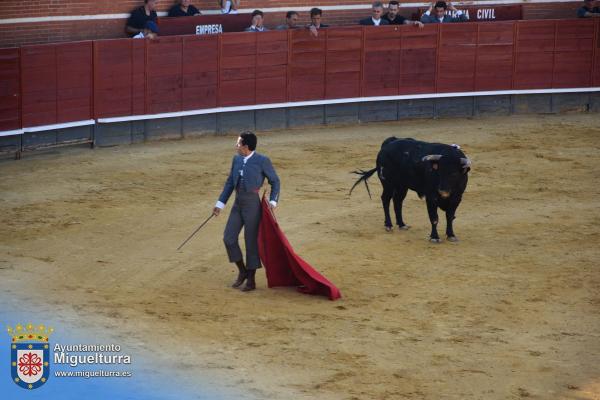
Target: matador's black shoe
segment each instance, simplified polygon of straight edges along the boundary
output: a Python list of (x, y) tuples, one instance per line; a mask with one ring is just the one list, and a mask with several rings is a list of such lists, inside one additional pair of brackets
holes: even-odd
[(244, 293), (245, 292), (251, 291), (256, 289), (255, 278), (256, 269), (251, 269), (247, 271), (247, 281), (245, 286), (241, 289)]
[(236, 280), (230, 287), (237, 288), (242, 285), (247, 278), (248, 274), (248, 272), (245, 267), (243, 261), (240, 261), (236, 263), (236, 264), (238, 268), (238, 276)]

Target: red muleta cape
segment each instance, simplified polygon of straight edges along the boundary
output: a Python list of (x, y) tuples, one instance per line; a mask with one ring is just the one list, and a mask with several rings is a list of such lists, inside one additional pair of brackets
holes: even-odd
[(327, 296), (331, 300), (335, 300), (341, 297), (341, 293), (334, 285), (294, 252), (292, 247), (281, 230), (270, 209), (266, 199), (263, 195), (262, 204), (262, 216), (260, 224), (258, 240), (260, 257), (265, 268), (269, 288), (279, 286), (296, 286), (301, 293)]

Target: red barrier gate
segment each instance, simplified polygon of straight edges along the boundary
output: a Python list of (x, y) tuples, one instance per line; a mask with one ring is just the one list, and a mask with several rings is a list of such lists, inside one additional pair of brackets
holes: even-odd
[(92, 48), (93, 42), (77, 42), (63, 44), (27, 46), (21, 47), (23, 127), (28, 127), (40, 125), (47, 125), (75, 121), (88, 120), (92, 118)]
[(115, 40), (94, 41), (94, 118), (101, 118), (142, 114), (146, 113), (145, 103), (146, 95), (145, 83), (146, 79), (146, 68), (145, 41), (126, 39), (119, 39)]
[(20, 76), (20, 50), (16, 48), (11, 49), (0, 49), (0, 131), (8, 131), (20, 129), (22, 127), (21, 114), (21, 99)]
[(416, 29), (412, 26), (408, 27), (403, 27), (402, 38), (402, 48), (400, 54), (399, 94), (436, 93), (437, 54), (439, 31), (439, 24), (426, 26), (424, 29)]
[(206, 108), (213, 108), (217, 106), (218, 77), (218, 55), (219, 49), (218, 45), (219, 37), (215, 35), (202, 37), (196, 36), (187, 36), (183, 38), (182, 92), (182, 110), (192, 110)]
[(499, 23), (479, 23), (477, 52), (475, 70), (475, 91), (501, 90), (506, 90), (506, 88), (512, 88), (514, 57), (514, 40), (516, 27), (515, 22), (503, 22)]
[(256, 62), (256, 104), (279, 103), (287, 102), (287, 78), (288, 56), (288, 32), (284, 31), (274, 31), (257, 35)]
[(315, 38), (306, 30), (295, 30), (290, 32), (289, 57), (287, 96), (289, 101), (297, 101), (320, 100), (325, 98), (326, 37), (327, 31), (321, 30), (319, 36)]

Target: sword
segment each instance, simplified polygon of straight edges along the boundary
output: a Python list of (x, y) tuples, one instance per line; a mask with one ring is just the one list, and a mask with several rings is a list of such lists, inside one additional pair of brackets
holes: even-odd
[(211, 213), (211, 214), (195, 231), (176, 249), (179, 250), (197, 233), (213, 216), (215, 215)]

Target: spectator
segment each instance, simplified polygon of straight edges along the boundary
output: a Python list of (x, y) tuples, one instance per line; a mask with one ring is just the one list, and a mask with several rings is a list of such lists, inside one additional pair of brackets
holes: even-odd
[[(429, 23), (443, 23), (460, 22), (467, 21), (468, 17), (461, 11), (458, 10), (450, 3), (447, 5), (445, 1), (437, 1), (436, 3), (432, 3), (429, 8), (421, 17), (421, 22), (426, 24)], [(446, 14), (447, 10), (453, 11), (455, 15)]]
[(152, 21), (148, 21), (145, 25), (144, 29), (139, 33), (136, 35), (132, 37), (135, 38), (144, 38), (153, 39), (157, 38), (159, 30), (157, 25), (156, 23)]
[(391, 0), (388, 5), (388, 11), (382, 18), (388, 21), (392, 25), (400, 25), (405, 24), (418, 26), (419, 28), (423, 28), (424, 26), (422, 22), (409, 20), (399, 14), (399, 2), (395, 0)]
[(578, 9), (577, 12), (577, 18), (596, 17), (596, 18), (600, 17), (600, 7), (593, 7), (594, 3), (594, 0), (584, 0), (584, 2), (583, 6)]
[(131, 37), (143, 31), (145, 28), (148, 21), (154, 22), (156, 25), (157, 19), (156, 6), (157, 0), (144, 0), (144, 6), (141, 6), (132, 11), (126, 25), (126, 31)]
[(321, 23), (322, 14), (322, 10), (318, 8), (311, 8), (310, 13), (311, 23), (307, 25), (307, 27), (310, 31), (313, 36), (317, 37), (318, 35), (318, 30), (322, 28), (326, 28), (329, 26)]
[(286, 23), (282, 25), (277, 26), (276, 30), (283, 30), (294, 29), (298, 28), (297, 23), (299, 18), (299, 14), (295, 11), (288, 11), (286, 15)]
[(200, 11), (196, 7), (191, 4), (191, 0), (179, 0), (178, 3), (173, 6), (169, 11), (168, 16), (171, 17), (179, 17), (190, 16), (201, 15)]
[(383, 5), (381, 1), (375, 1), (372, 5), (372, 16), (368, 18), (363, 19), (359, 21), (359, 25), (367, 25), (374, 26), (385, 25), (389, 25), (389, 21), (382, 19), (383, 11)]
[(219, 0), (219, 4), (221, 8), (221, 13), (224, 14), (237, 14), (238, 12), (238, 8), (240, 4), (240, 0)]
[(244, 30), (247, 32), (261, 32), (269, 30), (263, 26), (263, 12), (259, 10), (254, 10), (252, 13), (252, 25)]

